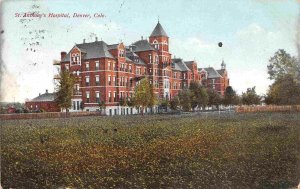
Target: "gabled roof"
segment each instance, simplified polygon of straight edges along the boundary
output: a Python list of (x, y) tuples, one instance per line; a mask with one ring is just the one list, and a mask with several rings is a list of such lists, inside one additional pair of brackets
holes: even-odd
[[(126, 60), (128, 60), (134, 63), (134, 64), (141, 65), (146, 65), (146, 63), (135, 53), (131, 51), (126, 51)], [(134, 59), (138, 59), (138, 63), (136, 60)]]
[(208, 73), (208, 77), (206, 77), (210, 79), (211, 78), (222, 78), (222, 77), (214, 68), (210, 67), (206, 68), (204, 68), (207, 72)]
[(31, 100), (28, 101), (30, 102), (39, 102), (54, 101), (55, 99), (55, 97), (56, 93), (45, 93), (43, 94), (42, 94), (36, 97)]
[(151, 50), (156, 51), (147, 40), (139, 40), (132, 44), (132, 49), (134, 52), (149, 51)]
[(174, 59), (172, 59), (173, 68), (172, 68), (173, 70), (182, 71), (190, 71), (190, 70), (183, 61), (182, 59), (178, 58)]
[(226, 70), (225, 69), (224, 69), (217, 70), (218, 73), (223, 76)]
[(188, 68), (193, 69), (192, 66), (193, 63), (195, 63), (195, 61), (184, 61), (184, 62)]
[[(72, 49), (77, 47), (80, 50), (85, 53), (84, 57), (83, 57), (84, 59), (101, 58), (114, 58), (114, 57), (108, 50), (108, 45), (103, 41), (97, 41), (89, 43), (76, 44)], [(70, 59), (70, 51), (66, 56), (62, 62), (69, 61)]]
[(163, 36), (168, 37), (168, 36), (159, 22), (158, 22), (156, 26), (150, 36), (151, 37)]

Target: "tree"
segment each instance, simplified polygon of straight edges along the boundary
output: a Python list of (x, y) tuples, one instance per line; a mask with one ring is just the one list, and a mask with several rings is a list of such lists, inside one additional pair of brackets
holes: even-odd
[(134, 106), (138, 108), (142, 107), (141, 108), (141, 114), (144, 115), (144, 111), (145, 107), (152, 105), (153, 101), (152, 89), (149, 82), (147, 78), (142, 78), (144, 79), (140, 80), (140, 84), (136, 86), (134, 96), (133, 98)]
[(191, 97), (190, 92), (190, 90), (186, 89), (182, 90), (181, 90), (178, 95), (180, 103), (180, 107), (181, 106), (183, 111), (190, 111), (191, 109), (191, 102), (190, 95)]
[(246, 92), (242, 94), (242, 103), (247, 105), (251, 105), (256, 104), (254, 105), (260, 104), (261, 98), (260, 96), (256, 94), (255, 87), (251, 87), (253, 88), (248, 88)]
[(173, 97), (173, 98), (170, 102), (170, 108), (173, 110), (177, 110), (180, 105), (180, 101), (178, 96), (177, 96)]
[(191, 105), (192, 109), (194, 109), (198, 106), (199, 107), (205, 107), (207, 105), (208, 101), (208, 95), (205, 88), (204, 88), (197, 82), (191, 82), (190, 85), (189, 89), (190, 91), (190, 95)]
[(151, 97), (150, 95), (150, 101), (148, 106), (152, 108), (154, 106), (158, 103), (157, 96), (154, 92), (154, 90), (153, 85), (150, 85), (150, 93)]
[(223, 101), (224, 105), (228, 106), (229, 105), (235, 105), (239, 104), (239, 97), (236, 93), (231, 86), (228, 86), (225, 90), (224, 98)]
[(300, 76), (299, 78), (300, 68), (299, 63), (296, 58), (287, 53), (282, 49), (281, 49), (276, 52), (274, 56), (270, 58), (268, 68), (269, 79), (274, 80), (274, 83), (270, 86), (267, 94), (264, 101), (268, 104), (287, 105), (300, 104)]
[(56, 95), (55, 101), (61, 109), (66, 109), (66, 113), (67, 113), (72, 104), (71, 99), (72, 99), (74, 86), (76, 80), (75, 78), (70, 72), (66, 71), (61, 71), (60, 74), (60, 80), (58, 85), (58, 91)]
[(296, 77), (296, 75), (299, 70), (299, 66), (296, 58), (291, 56), (290, 54), (286, 53), (286, 51), (282, 49), (280, 49), (276, 52), (275, 52), (274, 56), (270, 58), (269, 63), (267, 67), (268, 69), (269, 79), (277, 81), (275, 80), (277, 80), (287, 75), (291, 75), (292, 77)]
[(300, 100), (300, 86), (297, 82), (294, 77), (290, 75), (286, 75), (276, 80), (270, 87), (266, 96), (265, 101), (267, 104), (286, 105), (292, 105), (299, 104)]
[(222, 98), (220, 94), (216, 91), (212, 89), (208, 89), (207, 91), (208, 97), (208, 104), (209, 106), (213, 106), (214, 105), (218, 107), (221, 103), (222, 102)]

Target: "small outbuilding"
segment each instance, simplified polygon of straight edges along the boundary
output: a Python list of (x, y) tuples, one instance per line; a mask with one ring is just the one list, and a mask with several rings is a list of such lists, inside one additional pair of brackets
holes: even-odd
[(38, 94), (40, 95), (36, 97), (31, 100), (26, 101), (25, 104), (26, 108), (30, 111), (35, 112), (60, 112), (60, 109), (55, 101), (55, 97), (56, 93), (49, 93), (47, 89), (46, 92), (43, 94)]

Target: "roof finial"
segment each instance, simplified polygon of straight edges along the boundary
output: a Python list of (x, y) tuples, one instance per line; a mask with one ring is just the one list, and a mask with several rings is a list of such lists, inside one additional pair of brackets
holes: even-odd
[(159, 22), (159, 15), (158, 17), (158, 24)]

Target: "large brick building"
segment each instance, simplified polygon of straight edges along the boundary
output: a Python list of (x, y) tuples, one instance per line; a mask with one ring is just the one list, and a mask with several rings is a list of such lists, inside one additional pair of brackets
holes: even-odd
[(139, 111), (134, 108), (120, 106), (120, 100), (131, 96), (134, 92), (134, 89), (142, 77), (147, 77), (150, 82), (153, 86), (154, 93), (160, 98), (172, 99), (182, 89), (188, 87), (191, 81), (195, 81), (214, 89), (223, 95), (225, 89), (229, 84), (227, 73), (224, 61), (220, 71), (213, 68), (197, 68), (197, 62), (193, 61), (185, 61), (179, 58), (171, 58), (172, 54), (169, 51), (169, 38), (159, 21), (148, 39), (142, 39), (135, 42), (128, 46), (122, 43), (113, 44), (109, 45), (103, 41), (96, 40), (90, 43), (86, 43), (85, 40), (81, 44), (77, 44), (67, 53), (61, 51), (61, 61), (54, 64), (60, 66), (60, 70), (68, 70), (74, 74), (79, 80), (75, 85), (71, 111), (95, 111), (99, 110), (99, 102), (105, 102), (106, 114), (110, 115), (121, 114), (133, 114)]

